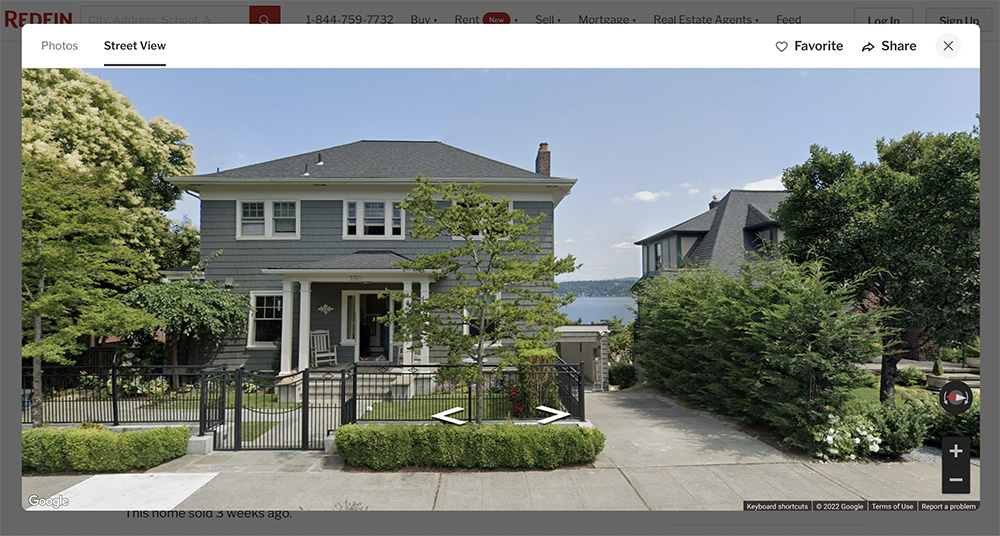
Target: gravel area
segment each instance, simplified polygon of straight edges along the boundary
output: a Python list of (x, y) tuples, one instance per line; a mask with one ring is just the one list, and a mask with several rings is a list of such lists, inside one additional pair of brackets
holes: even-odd
[(941, 461), (941, 449), (937, 447), (925, 445), (905, 455), (905, 458), (911, 461), (918, 462), (936, 463)]

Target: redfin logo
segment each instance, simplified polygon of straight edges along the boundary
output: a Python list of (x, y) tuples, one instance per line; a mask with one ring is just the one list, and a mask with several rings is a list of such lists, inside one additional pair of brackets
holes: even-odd
[(19, 28), (25, 24), (72, 24), (72, 12), (60, 13), (54, 13), (20, 12), (9, 10), (4, 11), (4, 26), (7, 27)]

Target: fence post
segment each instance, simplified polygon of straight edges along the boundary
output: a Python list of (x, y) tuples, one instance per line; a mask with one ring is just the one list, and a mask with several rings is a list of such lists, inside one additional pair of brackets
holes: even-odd
[(353, 406), (351, 414), (351, 423), (356, 423), (358, 419), (358, 401), (357, 388), (358, 370), (356, 367), (352, 375), (352, 402)]
[(200, 372), (199, 405), (199, 436), (204, 436), (207, 422), (207, 403), (206, 392), (207, 380), (205, 372), (203, 368)]
[(113, 425), (119, 425), (119, 409), (118, 400), (119, 390), (117, 374), (117, 363), (112, 362), (111, 370), (112, 396), (112, 417)]
[(309, 376), (310, 372), (308, 368), (305, 368), (302, 373), (302, 400), (301, 404), (302, 414), (302, 450), (309, 450)]
[[(235, 382), (234, 407), (235, 414), (234, 417), (234, 450), (238, 451), (242, 449), (242, 396), (243, 374), (243, 369), (239, 367), (236, 371)], [(224, 392), (223, 397), (226, 397)]]
[(584, 367), (584, 363), (580, 362), (578, 366), (578, 370), (577, 381), (578, 385), (579, 407), (579, 415), (578, 417), (581, 421), (585, 419), (584, 392), (583, 375)]

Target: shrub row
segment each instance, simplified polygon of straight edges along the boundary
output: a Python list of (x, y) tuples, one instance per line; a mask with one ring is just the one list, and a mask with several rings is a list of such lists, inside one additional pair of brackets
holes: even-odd
[(592, 461), (604, 448), (605, 436), (596, 428), (502, 424), (467, 425), (362, 425), (350, 424), (337, 429), (335, 440), (338, 454), (353, 466), (363, 466), (378, 470), (392, 470), (407, 466), (482, 468), (554, 468), (562, 465)]
[(813, 432), (839, 412), (860, 375), (856, 365), (868, 358), (879, 359), (883, 352), (879, 324), (889, 310), (856, 312), (851, 308), (853, 288), (831, 284), (819, 262), (795, 264), (780, 260), (745, 263), (734, 277), (709, 268), (682, 272), (672, 280), (661, 275), (643, 286), (638, 294), (642, 337), (636, 341), (636, 353), (647, 380), (687, 401), (778, 432), (789, 443), (813, 453), (821, 448)]
[(119, 472), (153, 467), (187, 453), (189, 430), (184, 426), (127, 432), (114, 432), (100, 428), (41, 428), (22, 431), (22, 470), (45, 473), (74, 471), (93, 472)]

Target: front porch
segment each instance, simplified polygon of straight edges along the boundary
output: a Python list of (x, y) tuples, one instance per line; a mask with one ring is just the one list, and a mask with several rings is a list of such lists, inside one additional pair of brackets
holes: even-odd
[[(288, 305), (281, 308), (280, 376), (308, 369), (328, 371), (338, 371), (353, 363), (379, 363), (402, 366), (429, 363), (429, 347), (414, 349), (410, 341), (398, 340), (394, 325), (377, 320), (392, 311), (407, 307), (414, 296), (423, 301), (429, 296), (433, 274), (405, 271), (392, 265), (409, 259), (389, 251), (361, 251), (313, 262), (280, 268), (267, 268), (263, 272), (282, 276), (282, 303)], [(313, 367), (311, 336), (316, 331), (328, 339), (331, 350), (336, 352), (336, 363), (321, 363), (323, 367)]]

